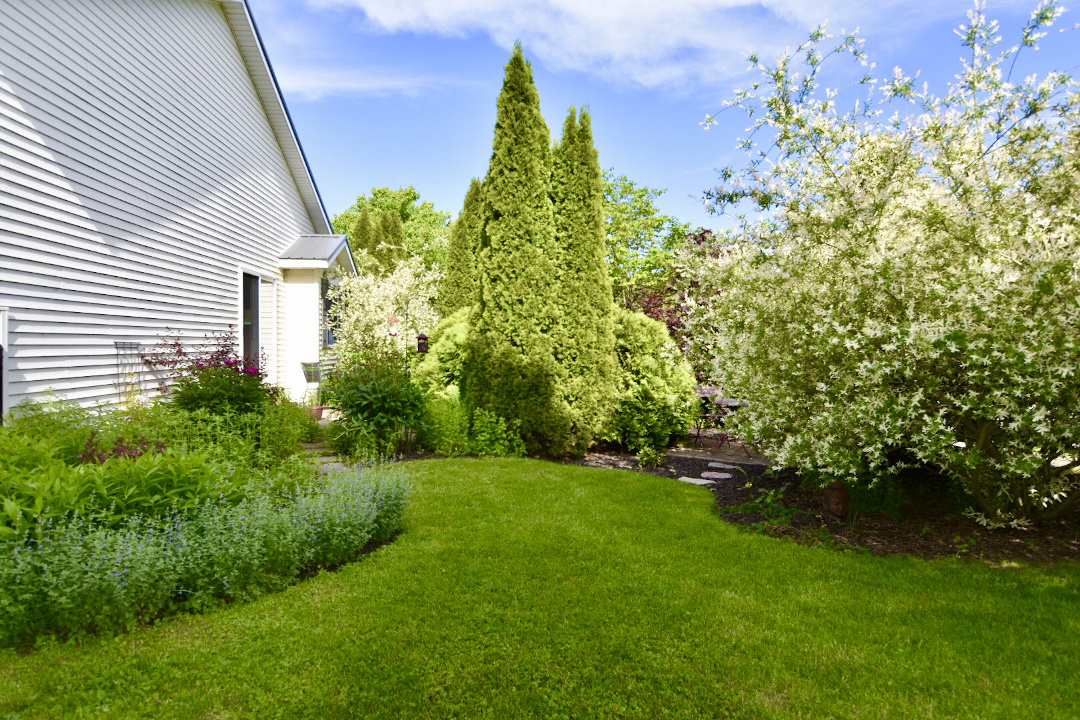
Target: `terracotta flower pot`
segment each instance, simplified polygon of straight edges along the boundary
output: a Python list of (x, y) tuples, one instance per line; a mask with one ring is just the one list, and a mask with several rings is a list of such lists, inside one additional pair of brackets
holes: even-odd
[(824, 490), (824, 500), (823, 505), (825, 512), (838, 518), (844, 518), (848, 512), (849, 504), (849, 492), (838, 479)]
[(311, 407), (310, 409), (315, 419), (318, 420), (322, 419), (322, 417), (325, 406), (320, 405), (316, 405)]

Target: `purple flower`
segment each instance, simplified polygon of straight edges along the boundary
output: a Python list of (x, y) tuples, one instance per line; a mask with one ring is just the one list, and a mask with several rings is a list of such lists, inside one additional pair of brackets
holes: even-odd
[(224, 365), (231, 367), (238, 365), (238, 361), (234, 359), (228, 359), (224, 360)]
[(261, 374), (258, 368), (254, 366), (248, 366), (243, 369), (244, 373), (255, 376), (259, 376)]
[(205, 367), (205, 364), (201, 362), (197, 362), (196, 365), (196, 367), (201, 368)]

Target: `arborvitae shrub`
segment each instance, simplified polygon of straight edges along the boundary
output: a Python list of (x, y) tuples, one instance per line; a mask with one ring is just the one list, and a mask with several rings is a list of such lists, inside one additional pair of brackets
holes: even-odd
[(583, 454), (601, 431), (614, 403), (616, 367), (613, 328), (614, 303), (605, 255), (605, 240), (603, 210), (604, 192), (603, 176), (592, 138), (590, 115), (584, 110), (579, 121), (572, 107), (565, 123), (562, 141), (554, 150), (553, 197), (558, 249), (555, 260), (560, 289), (561, 313), (554, 335), (560, 397), (569, 408), (572, 428), (569, 450)]
[(551, 138), (540, 111), (539, 95), (533, 83), (532, 71), (518, 46), (510, 60), (499, 99), (492, 158), (482, 192), (478, 298), (471, 322), (462, 392), (467, 405), (491, 412), (513, 424), (516, 420), (530, 452), (561, 453), (567, 445), (571, 422), (569, 410), (557, 387), (557, 371), (552, 335), (561, 318), (554, 260), (556, 250), (551, 193)]
[(430, 396), (443, 395), (449, 386), (456, 386), (460, 385), (468, 336), (470, 307), (463, 307), (450, 316), (443, 318), (433, 330), (429, 338), (429, 351), (414, 368), (412, 380)]
[(445, 318), (463, 307), (475, 305), (478, 293), (477, 262), (480, 240), (480, 215), (482, 187), (478, 180), (473, 179), (465, 199), (463, 210), (451, 228), (445, 263), (445, 274), (440, 287), (439, 300), (440, 312)]
[(640, 313), (618, 308), (615, 313), (615, 339), (619, 370), (617, 381), (619, 403), (607, 426), (604, 439), (616, 442), (633, 451), (668, 446), (684, 435), (696, 417), (698, 403), (691, 369), (670, 337), (664, 324)]

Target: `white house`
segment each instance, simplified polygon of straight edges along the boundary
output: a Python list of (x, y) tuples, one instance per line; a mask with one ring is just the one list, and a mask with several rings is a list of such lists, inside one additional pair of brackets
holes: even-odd
[(327, 339), (322, 294), (333, 270), (355, 271), (346, 240), (332, 229), (250, 13), (243, 0), (0, 0), (0, 347), (0, 410), (53, 391), (84, 404), (113, 402), (134, 389), (150, 390), (158, 385), (140, 356), (170, 329), (194, 343), (213, 331), (237, 330), (243, 353), (263, 357), (267, 377), (299, 399), (313, 387), (306, 383), (301, 363), (318, 361)]

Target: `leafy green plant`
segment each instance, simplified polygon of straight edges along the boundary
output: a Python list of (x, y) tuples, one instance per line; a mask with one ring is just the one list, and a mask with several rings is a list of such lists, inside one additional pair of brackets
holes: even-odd
[(412, 436), (424, 433), (424, 398), (421, 389), (413, 384), (404, 368), (399, 365), (394, 355), (369, 355), (361, 360), (340, 370), (330, 377), (327, 384), (331, 400), (342, 416), (332, 431), (333, 442), (340, 444), (342, 438), (352, 438), (357, 442), (370, 436), (379, 455), (388, 455), (406, 448)]
[(223, 366), (211, 366), (198, 362), (181, 375), (172, 394), (173, 402), (178, 408), (186, 410), (206, 410), (215, 414), (260, 412), (264, 410), (269, 398), (268, 388), (264, 385), (262, 375), (257, 366), (242, 363), (234, 359), (225, 359)]
[[(283, 497), (261, 492), (231, 504), (214, 499), (197, 502), (190, 512), (173, 511), (156, 517), (136, 513), (117, 523), (103, 523), (97, 516), (54, 519), (43, 524), (44, 534), (28, 543), (0, 542), (0, 645), (11, 645), (42, 633), (71, 634), (124, 629), (166, 613), (198, 611), (224, 603), (247, 600), (285, 587), (303, 571), (336, 566), (355, 557), (368, 542), (387, 539), (399, 527), (409, 495), (403, 475), (391, 469), (367, 469), (332, 474), (315, 486)], [(139, 495), (153, 490), (148, 479), (158, 472), (145, 458), (130, 465), (144, 474)], [(109, 464), (82, 466), (97, 470)], [(161, 477), (162, 485), (176, 485)]]
[(470, 454), (481, 456), (518, 457), (525, 454), (526, 448), (518, 430), (519, 426), (516, 421), (509, 422), (492, 412), (477, 408), (472, 411), (469, 439), (469, 448)]
[(311, 416), (303, 408), (281, 401), (268, 405), (263, 413), (217, 414), (205, 409), (189, 412), (167, 403), (92, 412), (55, 401), (46, 406), (21, 406), (8, 427), (0, 428), (0, 517), (0, 540), (42, 536), (41, 523), (81, 515), (92, 515), (105, 527), (113, 527), (136, 515), (159, 516), (168, 512), (189, 510), (210, 496), (234, 503), (255, 487), (296, 488), (316, 475), (314, 463), (300, 454), (300, 442), (310, 431)]
[[(17, 436), (38, 443), (43, 443), (49, 447), (48, 455), (66, 463), (73, 464), (78, 462), (94, 429), (94, 424), (98, 417), (92, 411), (58, 398), (54, 397), (44, 402), (23, 402), (11, 411), (6, 428), (0, 431), (0, 435)], [(16, 447), (10, 446), (3, 456), (9, 462), (16, 462)], [(32, 455), (23, 460), (33, 463)], [(37, 452), (41, 452), (43, 446), (39, 444)]]
[(429, 351), (416, 365), (413, 377), (415, 382), (422, 387), (427, 394), (432, 397), (445, 394), (451, 385), (455, 388), (453, 392), (456, 397), (461, 382), (467, 344), (468, 324), (471, 308), (467, 306), (459, 309), (449, 316), (442, 319), (432, 331), (430, 337)]
[(765, 516), (767, 524), (776, 525), (789, 525), (796, 514), (807, 514), (803, 511), (783, 505), (783, 499), (788, 486), (782, 486), (778, 488), (766, 489), (759, 489), (757, 497), (752, 501), (736, 506), (729, 506), (723, 510), (728, 513), (738, 513), (759, 514)]
[(469, 429), (469, 415), (467, 410), (455, 396), (445, 395), (427, 399), (427, 421), (423, 441), (425, 446), (438, 453), (450, 456), (468, 454), (470, 450)]
[(525, 447), (516, 423), (509, 423), (494, 413), (481, 409), (469, 410), (452, 391), (428, 400), (424, 442), (425, 446), (436, 452), (447, 455), (466, 455), (512, 457), (519, 457), (525, 454)]
[(639, 466), (648, 468), (660, 466), (666, 458), (666, 454), (662, 449), (646, 446), (638, 449)]

